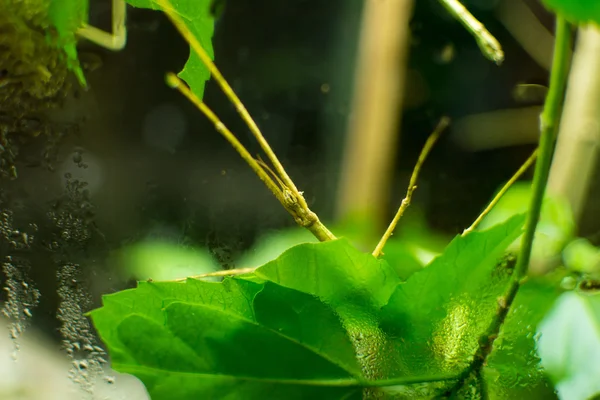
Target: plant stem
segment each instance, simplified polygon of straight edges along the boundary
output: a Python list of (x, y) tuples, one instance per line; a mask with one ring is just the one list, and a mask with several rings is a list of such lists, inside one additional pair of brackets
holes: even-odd
[(420, 154), (411, 176), (406, 196), (403, 200), (395, 216), (377, 245), (372, 254), (375, 257), (379, 257), (387, 241), (391, 236), (403, 214), (410, 204), (414, 190), (417, 188), (416, 183), (422, 166), (429, 153), (440, 136), (449, 124), (451, 120), (444, 115), (435, 129), (426, 142)]
[(264, 183), (286, 209), (295, 219), (297, 223), (311, 231), (315, 237), (321, 241), (325, 241), (335, 239), (335, 237), (322, 223), (315, 214), (308, 210), (310, 219), (308, 224), (304, 224), (305, 221), (299, 219), (298, 215), (306, 212), (298, 203), (294, 203), (287, 188), (281, 189), (261, 164), (248, 151), (226, 126), (221, 121), (212, 110), (195, 95), (175, 74), (169, 73), (167, 76), (167, 83), (181, 93), (199, 109), (214, 125), (216, 130), (228, 141)]
[(541, 133), (538, 160), (535, 168), (530, 206), (514, 274), (515, 278), (520, 280), (527, 274), (535, 232), (540, 215), (551, 164), (558, 125), (563, 101), (569, 66), (570, 42), (570, 26), (562, 17), (558, 16), (556, 22), (556, 36), (549, 90), (540, 120), (540, 129)]
[(519, 169), (502, 188), (484, 210), (477, 218), (472, 224), (471, 226), (463, 231), (462, 236), (464, 236), (470, 232), (474, 231), (481, 222), (497, 204), (514, 183), (525, 173), (534, 162), (537, 157), (538, 149), (536, 149)]
[(499, 42), (495, 38), (485, 27), (485, 26), (474, 17), (458, 0), (440, 0), (441, 3), (452, 16), (460, 21), (463, 26), (472, 34), (485, 57), (493, 61), (498, 65), (502, 63), (504, 59), (504, 53)]
[(554, 142), (560, 114), (561, 105), (563, 100), (569, 62), (570, 30), (569, 24), (561, 17), (557, 15), (555, 45), (552, 65), (549, 91), (545, 102), (540, 125), (541, 134), (538, 159), (534, 173), (533, 186), (533, 191), (523, 237), (513, 273), (506, 293), (498, 302), (499, 307), (496, 315), (486, 332), (480, 339), (480, 345), (470, 365), (463, 373), (451, 392), (456, 393), (462, 386), (472, 371), (477, 371), (483, 367), (487, 358), (492, 351), (494, 342), (498, 335), (512, 305), (527, 271), (535, 232), (540, 213), (552, 157)]

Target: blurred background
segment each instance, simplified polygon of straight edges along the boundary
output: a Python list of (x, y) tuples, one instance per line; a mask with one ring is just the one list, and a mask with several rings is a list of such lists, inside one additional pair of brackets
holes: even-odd
[[(433, 241), (435, 248), (470, 225), (498, 188), (511, 177), (536, 146), (539, 116), (546, 91), (553, 41), (553, 17), (535, 0), (464, 0), (464, 4), (501, 43), (506, 57), (500, 66), (485, 58), (471, 35), (435, 0), (387, 2), (391, 10), (369, 10), (371, 2), (356, 0), (227, 0), (216, 22), (214, 38), (215, 61), (254, 118), (312, 208), (337, 233), (356, 234), (365, 246), (381, 233), (401, 202), (420, 150), (442, 116), (449, 116), (452, 122), (424, 166), (403, 230), (404, 237)], [(164, 85), (165, 72), (182, 70), (190, 49), (166, 18), (156, 11), (128, 8), (128, 42), (125, 49), (115, 53), (84, 42), (79, 46), (90, 90), (75, 89), (60, 107), (24, 119), (52, 126), (51, 133), (21, 140), (15, 163), (18, 179), (0, 178), (0, 254), (4, 261), (3, 302), (11, 335), (19, 340), (26, 329), (44, 337), (45, 347), (65, 353), (73, 360), (96, 360), (106, 357), (83, 313), (100, 305), (101, 295), (133, 286), (136, 279), (169, 279), (222, 269), (256, 266), (294, 242), (312, 240), (308, 234), (291, 229), (283, 237), (274, 232), (295, 227), (292, 219), (208, 121), (180, 95)], [(204, 100), (254, 154), (260, 149), (214, 82), (207, 82)], [(598, 240), (598, 202), (586, 201), (578, 234)], [(89, 23), (109, 29), (112, 8), (108, 0), (92, 0)], [(15, 342), (1, 345), (13, 354)], [(598, 195), (597, 185), (593, 185), (588, 198)], [(75, 375), (88, 369), (76, 364)], [(264, 235), (272, 238), (265, 248)], [(273, 237), (283, 238), (276, 246)]]

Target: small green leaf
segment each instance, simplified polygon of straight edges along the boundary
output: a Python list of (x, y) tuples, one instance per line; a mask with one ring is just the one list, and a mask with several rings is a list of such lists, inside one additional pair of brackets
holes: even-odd
[(556, 13), (558, 15), (575, 24), (583, 24), (591, 22), (596, 24), (600, 24), (600, 3), (596, 0), (542, 0), (545, 6)]
[[(210, 0), (171, 0), (171, 4), (175, 12), (181, 17), (192, 34), (200, 43), (211, 59), (214, 59), (214, 53), (212, 45), (212, 38), (214, 30), (214, 18), (210, 11)], [(190, 87), (193, 93), (201, 99), (203, 98), (205, 83), (210, 77), (210, 73), (196, 54), (190, 50), (190, 55), (183, 69), (178, 76), (185, 81)], [(154, 0), (125, 0), (134, 7), (158, 10), (163, 10)]]
[(388, 303), (382, 310), (382, 329), (392, 341), (392, 349), (395, 359), (395, 365), (390, 365), (390, 373), (394, 375), (461, 372), (468, 366), (479, 346), (479, 340), (489, 327), (496, 315), (512, 274), (510, 266), (501, 265), (506, 248), (522, 233), (525, 215), (518, 215), (486, 231), (472, 232), (463, 237), (458, 236), (451, 242), (442, 255), (433, 260), (429, 266), (411, 276), (406, 283), (400, 284)]
[(56, 29), (58, 36), (58, 41), (57, 45), (63, 49), (67, 57), (67, 65), (75, 74), (83, 87), (87, 86), (85, 78), (80, 66), (76, 49), (77, 41), (76, 32), (87, 21), (89, 5), (89, 0), (49, 0), (48, 17), (50, 22)]
[(536, 338), (537, 327), (561, 293), (560, 283), (565, 275), (563, 271), (558, 271), (546, 277), (531, 278), (519, 288), (519, 291), (507, 316), (498, 337), (494, 342), (492, 351), (488, 357), (484, 369), (484, 375), (487, 382), (488, 392), (494, 393), (494, 398), (509, 400), (519, 398), (538, 398), (549, 399), (556, 398), (553, 387), (540, 364), (540, 360), (537, 354)]
[(348, 399), (359, 394), (358, 380), (361, 374), (352, 345), (339, 319), (331, 308), (312, 296), (267, 282), (252, 282), (241, 279), (226, 279), (221, 283), (206, 282), (189, 279), (184, 283), (163, 282), (157, 283), (140, 282), (138, 288), (103, 297), (103, 307), (90, 313), (96, 328), (109, 349), (114, 368), (121, 372), (134, 374), (143, 381), (153, 399), (223, 398), (228, 399), (246, 399), (283, 398)]
[(540, 357), (543, 366), (554, 382), (560, 398), (572, 400), (584, 400), (597, 397), (600, 393), (600, 293), (589, 294), (583, 293), (569, 292), (562, 295), (538, 328), (540, 336), (538, 343)]

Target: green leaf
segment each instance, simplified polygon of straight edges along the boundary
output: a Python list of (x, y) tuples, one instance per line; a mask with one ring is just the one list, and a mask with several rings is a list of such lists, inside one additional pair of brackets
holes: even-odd
[(392, 375), (403, 375), (454, 372), (458, 374), (466, 368), (477, 350), (480, 337), (486, 332), (498, 311), (498, 304), (505, 293), (513, 270), (502, 263), (505, 250), (521, 233), (525, 219), (525, 215), (517, 215), (504, 223), (485, 231), (469, 233), (463, 237), (459, 236), (452, 241), (442, 255), (433, 260), (429, 266), (411, 276), (406, 283), (400, 284), (382, 311), (382, 329), (391, 340), (390, 352), (394, 354), (394, 363), (388, 366)]
[(561, 296), (553, 308), (540, 325), (538, 330), (541, 336), (538, 342), (539, 352), (542, 364), (549, 375), (554, 382), (560, 398), (572, 400), (582, 400), (594, 398), (600, 394), (600, 292), (590, 294), (573, 292), (568, 292)]
[(352, 345), (339, 319), (331, 308), (312, 296), (267, 282), (252, 282), (241, 279), (225, 279), (222, 283), (206, 282), (190, 279), (183, 283), (166, 282), (158, 283), (140, 282), (138, 288), (121, 292), (103, 297), (103, 307), (90, 314), (102, 339), (108, 347), (114, 368), (121, 372), (132, 373), (143, 381), (153, 399), (225, 398), (232, 399), (292, 398), (345, 399), (360, 395), (357, 380), (361, 375)]
[(354, 310), (358, 309), (375, 310), (386, 304), (400, 281), (392, 268), (385, 261), (377, 259), (370, 254), (360, 252), (345, 239), (339, 239), (332, 241), (313, 244), (309, 243), (296, 246), (283, 253), (279, 258), (266, 264), (255, 271), (256, 276), (295, 290), (316, 296), (333, 308), (344, 317), (344, 310)]
[(600, 24), (600, 3), (596, 0), (542, 0), (545, 6), (560, 16), (573, 23), (578, 24), (583, 24), (591, 22), (596, 24)]
[[(171, 0), (171, 4), (175, 13), (181, 17), (192, 34), (200, 43), (209, 56), (214, 60), (214, 53), (212, 45), (212, 38), (214, 30), (214, 18), (210, 11), (210, 0)], [(210, 77), (210, 73), (196, 54), (190, 50), (190, 55), (183, 69), (179, 74), (180, 78), (187, 82), (193, 93), (201, 99), (203, 98), (205, 83)], [(134, 7), (158, 10), (163, 10), (154, 0), (125, 0)]]
[(49, 0), (48, 17), (50, 22), (56, 29), (58, 36), (58, 40), (57, 45), (63, 49), (67, 57), (67, 64), (70, 70), (74, 72), (82, 86), (87, 87), (84, 75), (79, 63), (76, 46), (77, 42), (76, 32), (83, 24), (87, 22), (89, 5), (89, 0)]
[(488, 357), (484, 369), (488, 392), (493, 394), (492, 398), (509, 400), (518, 398), (527, 399), (539, 398), (548, 399), (556, 398), (553, 387), (540, 364), (540, 360), (537, 354), (536, 338), (537, 327), (561, 293), (560, 283), (565, 275), (563, 271), (558, 271), (550, 275), (543, 277), (531, 278), (521, 286), (503, 325), (498, 337), (494, 342), (492, 351)]

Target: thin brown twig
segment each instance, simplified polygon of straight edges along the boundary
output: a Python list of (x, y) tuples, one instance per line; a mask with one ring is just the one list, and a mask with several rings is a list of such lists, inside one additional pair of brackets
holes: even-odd
[(283, 192), (259, 163), (247, 150), (243, 145), (227, 127), (222, 122), (214, 112), (191, 91), (184, 82), (173, 73), (167, 74), (167, 81), (168, 85), (177, 90), (187, 98), (191, 102), (214, 124), (215, 130), (223, 136), (240, 155), (265, 184), (278, 200), (283, 204), (284, 200)]
[(256, 159), (259, 165), (265, 169), (275, 180), (280, 186), (282, 190), (285, 188), (285, 184), (283, 182), (275, 172), (270, 168), (268, 164), (264, 162), (260, 156), (257, 156)]
[(310, 231), (315, 237), (321, 241), (333, 240), (335, 237), (318, 218), (314, 213), (297, 202), (297, 198), (290, 191), (288, 187), (280, 188), (261, 164), (255, 159), (235, 136), (223, 123), (214, 112), (191, 91), (184, 82), (173, 73), (169, 73), (166, 78), (169, 85), (180, 92), (191, 102), (214, 124), (215, 128), (234, 148), (270, 190), (284, 207), (294, 218), (297, 223)]
[(417, 187), (416, 184), (422, 165), (436, 142), (440, 136), (450, 123), (450, 118), (444, 115), (435, 129), (426, 142), (420, 154), (411, 176), (406, 196), (403, 200), (394, 218), (372, 253), (374, 257), (379, 257), (387, 241), (391, 236), (404, 212), (409, 207), (413, 193)]
[[(226, 96), (235, 107), (239, 115), (246, 124), (273, 166), (275, 170), (295, 199), (294, 202), (298, 203), (301, 210), (304, 210), (306, 215), (299, 215), (298, 218), (308, 219), (312, 218), (308, 205), (302, 194), (297, 188), (263, 135), (258, 126), (239, 98), (228, 83), (202, 46), (197, 38), (192, 34), (178, 14), (174, 10), (169, 0), (155, 0), (163, 9), (163, 10), (207, 68)], [(304, 224), (310, 223), (305, 220)]]

